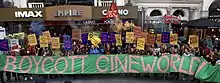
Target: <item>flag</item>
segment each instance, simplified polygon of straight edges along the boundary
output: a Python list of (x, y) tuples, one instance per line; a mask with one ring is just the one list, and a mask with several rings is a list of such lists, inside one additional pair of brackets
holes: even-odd
[(116, 4), (114, 0), (112, 0), (112, 3), (108, 11), (106, 16), (105, 16), (104, 20), (114, 18), (119, 18), (118, 9)]

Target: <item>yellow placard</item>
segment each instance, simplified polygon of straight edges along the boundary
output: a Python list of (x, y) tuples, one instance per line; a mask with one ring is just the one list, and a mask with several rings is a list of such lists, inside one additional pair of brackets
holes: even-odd
[(52, 45), (52, 47), (51, 45), (52, 49), (59, 49), (60, 47), (60, 38), (58, 37), (52, 37), (51, 39), (52, 43), (51, 41)]
[(29, 35), (28, 36), (28, 44), (31, 46), (33, 46), (37, 45), (37, 41), (36, 36), (35, 34), (31, 34)]
[(134, 32), (126, 32), (126, 43), (133, 43), (135, 38), (134, 37)]
[(47, 37), (48, 41), (48, 42), (51, 40), (51, 36), (49, 31), (45, 31), (44, 33), (43, 31), (43, 36)]
[(93, 33), (89, 33), (88, 37), (88, 41), (89, 39), (94, 46), (98, 46), (98, 45), (101, 41), (102, 40)]
[(122, 43), (121, 34), (115, 34), (116, 42), (116, 46), (122, 46)]
[(170, 44), (173, 45), (177, 45), (178, 43), (178, 34), (170, 34)]
[(160, 45), (161, 45), (162, 34), (157, 34), (156, 43)]
[(197, 47), (198, 47), (199, 43), (199, 36), (197, 35), (190, 35), (189, 37), (189, 41), (190, 47), (194, 48)]
[(40, 41), (40, 46), (41, 48), (45, 47), (49, 47), (48, 44), (48, 37), (42, 36), (39, 37)]
[(145, 38), (137, 38), (137, 45), (136, 49), (140, 50), (144, 50), (145, 46)]

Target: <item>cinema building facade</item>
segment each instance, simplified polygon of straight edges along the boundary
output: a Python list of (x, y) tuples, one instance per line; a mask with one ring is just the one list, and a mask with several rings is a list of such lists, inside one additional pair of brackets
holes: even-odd
[[(109, 27), (112, 23), (111, 20), (102, 20), (102, 18), (104, 18), (107, 13), (109, 7), (97, 7), (91, 6), (71, 5), (63, 5), (59, 6), (53, 6), (41, 8), (0, 8), (0, 11), (4, 11), (5, 12), (1, 12), (0, 20), (1, 24), (0, 26), (1, 26), (5, 27), (8, 33), (23, 32), (29, 32), (30, 27), (32, 27), (31, 24), (33, 21), (38, 22), (43, 22), (45, 27), (48, 28), (61, 28), (59, 29), (68, 28), (84, 28), (85, 31), (103, 30), (107, 31)], [(135, 21), (138, 17), (138, 8), (134, 6), (121, 6), (123, 7), (118, 7), (119, 14), (121, 19), (124, 21), (135, 22)]]

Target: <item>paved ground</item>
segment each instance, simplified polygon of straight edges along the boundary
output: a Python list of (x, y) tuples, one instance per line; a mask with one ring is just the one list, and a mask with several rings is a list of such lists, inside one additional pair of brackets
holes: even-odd
[[(163, 79), (163, 77), (159, 77), (155, 78), (156, 77), (150, 77), (152, 78), (141, 76), (142, 77), (128, 76), (114, 76), (100, 75), (96, 76), (98, 75), (91, 75), (89, 76), (78, 76), (74, 78), (69, 78), (65, 77), (63, 78), (59, 78), (47, 80), (47, 83), (64, 83), (65, 80), (71, 80), (72, 82), (73, 83), (197, 83), (195, 82), (189, 82), (185, 81), (175, 80), (172, 78), (167, 79)], [(24, 81), (20, 82), (16, 81), (8, 82), (6, 83), (34, 83), (33, 79), (32, 81), (28, 80), (30, 81)]]

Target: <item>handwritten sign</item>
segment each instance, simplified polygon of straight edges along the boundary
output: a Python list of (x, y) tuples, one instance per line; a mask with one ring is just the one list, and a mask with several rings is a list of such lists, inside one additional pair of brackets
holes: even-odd
[(170, 44), (173, 45), (177, 45), (178, 43), (178, 34), (170, 34)]
[(145, 46), (145, 38), (137, 38), (137, 45), (136, 49), (140, 50), (144, 50)]
[(60, 38), (58, 37), (53, 37), (51, 38), (52, 44), (51, 42), (52, 46), (51, 45), (52, 49), (59, 49), (60, 47)]
[(49, 47), (48, 44), (48, 37), (44, 36), (40, 36), (39, 38), (40, 40), (40, 46), (41, 48), (45, 47)]
[(117, 47), (118, 46), (122, 46), (122, 43), (121, 34), (115, 34), (116, 42)]
[(126, 32), (126, 43), (133, 43), (134, 41), (134, 32)]
[(35, 34), (31, 34), (29, 35), (28, 36), (28, 44), (31, 46), (33, 46), (37, 45), (37, 41), (36, 36)]
[(72, 29), (72, 39), (75, 40), (80, 40), (81, 38), (81, 29)]
[(189, 37), (189, 41), (190, 47), (194, 48), (197, 47), (198, 47), (199, 43), (199, 36), (197, 35), (190, 35)]
[(51, 36), (49, 31), (45, 31), (44, 33), (43, 31), (43, 36), (47, 38), (48, 42), (51, 40)]

